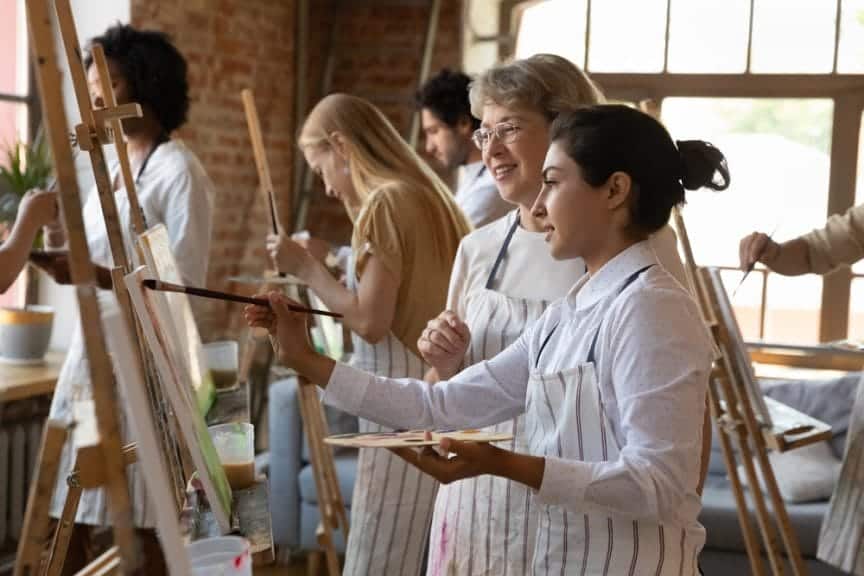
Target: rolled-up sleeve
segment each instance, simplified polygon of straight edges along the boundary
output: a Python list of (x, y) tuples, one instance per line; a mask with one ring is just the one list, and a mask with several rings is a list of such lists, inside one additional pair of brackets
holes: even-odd
[(818, 274), (825, 274), (843, 265), (851, 265), (864, 257), (864, 205), (858, 205), (849, 209), (843, 214), (836, 214), (830, 217), (822, 229), (815, 230), (801, 237), (808, 247), (808, 255), (811, 271)]
[(451, 380), (430, 384), (422, 380), (405, 378), (397, 379), (376, 376), (342, 364), (337, 364), (325, 389), (324, 402), (339, 409), (395, 429), (430, 429), (484, 427), (507, 420), (524, 412), (528, 370), (527, 333), (491, 360), (476, 364), (459, 373)]
[(699, 501), (696, 491), (700, 470), (701, 441), (708, 377), (712, 359), (709, 341), (694, 306), (682, 306), (680, 295), (665, 295), (655, 293), (646, 298), (634, 298), (627, 301), (610, 324), (599, 368), (601, 379), (611, 377), (611, 389), (603, 388), (606, 411), (616, 411), (619, 418), (615, 436), (621, 446), (617, 459), (601, 462), (585, 462), (546, 457), (545, 474), (537, 497), (546, 504), (559, 505), (580, 513), (590, 510), (622, 514), (632, 517), (673, 521), (694, 517), (698, 513)]

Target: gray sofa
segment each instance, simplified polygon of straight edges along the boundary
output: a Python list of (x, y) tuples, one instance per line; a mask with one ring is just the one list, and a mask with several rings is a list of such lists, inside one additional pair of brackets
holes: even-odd
[[(315, 533), (319, 519), (314, 485), (300, 420), (296, 380), (288, 379), (274, 382), (270, 388), (269, 413), (271, 449), (269, 467), (271, 502), (279, 505), (272, 508), (273, 539), (280, 547), (296, 551), (309, 551), (317, 548)], [(700, 519), (707, 531), (707, 542), (699, 559), (705, 575), (728, 575), (749, 574), (749, 565), (738, 522), (736, 507), (718, 445), (715, 440), (703, 498), (703, 508)], [(831, 446), (838, 458), (842, 455), (849, 414), (858, 381), (858, 374), (853, 374), (816, 388), (809, 383), (795, 382), (775, 382), (765, 387), (767, 395), (832, 424), (836, 434)], [(836, 576), (844, 573), (816, 560), (815, 555), (821, 521), (827, 509), (827, 502), (801, 504), (787, 504), (787, 509), (812, 576)], [(335, 453), (336, 466), (343, 497), (350, 511), (352, 491), (356, 472), (356, 452), (344, 450)], [(356, 419), (328, 408), (326, 412), (331, 433), (356, 431)], [(345, 550), (341, 538), (338, 543), (340, 551)]]

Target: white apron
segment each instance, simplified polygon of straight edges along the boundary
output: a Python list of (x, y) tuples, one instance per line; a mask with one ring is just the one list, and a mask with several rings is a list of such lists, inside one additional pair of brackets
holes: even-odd
[(828, 513), (823, 521), (817, 553), (819, 559), (857, 576), (864, 576), (864, 380), (859, 385), (851, 416), (846, 447), (839, 480), (831, 499)]
[[(577, 514), (560, 507), (536, 503), (540, 510), (532, 574), (631, 575), (698, 575), (697, 560), (700, 544), (692, 541), (684, 528), (661, 524), (657, 522), (595, 512)], [(594, 350), (599, 332), (598, 326), (587, 360), (573, 368), (551, 374), (533, 369), (529, 381), (526, 403), (526, 430), (530, 454), (592, 462), (616, 460), (621, 449), (606, 417), (595, 370)], [(625, 284), (621, 291), (636, 279), (644, 269), (632, 275)], [(538, 367), (543, 351), (542, 346), (534, 365)]]
[[(497, 476), (488, 475), (441, 486), (436, 501), (430, 537), (430, 550), (427, 571), (428, 576), (461, 575), (525, 575), (531, 560), (537, 523), (536, 505), (532, 503), (529, 491), (524, 485)], [(466, 299), (466, 322), (471, 332), (471, 342), (465, 358), (465, 367), (493, 357), (517, 340), (526, 328), (540, 317), (550, 301), (513, 298), (491, 289), (498, 268), (519, 223), (518, 216), (509, 231), (496, 259), (484, 289), (470, 294)], [(528, 450), (523, 417), (518, 417), (483, 430), (511, 434), (515, 437), (505, 448), (524, 453)]]
[[(343, 574), (347, 576), (421, 575), (433, 504), (439, 483), (386, 449), (360, 449), (350, 515), (350, 528)], [(370, 344), (352, 332), (353, 353), (350, 365), (380, 376), (423, 378), (428, 367), (391, 333), (376, 344)], [(373, 432), (390, 430), (360, 418), (359, 432)], [(354, 290), (356, 286), (352, 257), (348, 277), (349, 287)]]

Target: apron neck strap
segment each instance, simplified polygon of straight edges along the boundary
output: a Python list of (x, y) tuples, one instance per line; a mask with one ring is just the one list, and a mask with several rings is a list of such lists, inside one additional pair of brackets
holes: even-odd
[[(650, 264), (640, 269), (631, 274), (626, 280), (616, 295), (616, 299), (622, 293), (640, 276), (646, 271), (654, 265)], [(595, 350), (603, 320), (602, 319), (594, 335), (587, 359), (587, 363), (595, 363)]]
[(491, 290), (494, 284), (494, 281), (499, 268), (507, 252), (513, 236), (520, 224), (520, 213), (517, 208), (515, 220), (511, 226), (500, 249), (486, 282), (485, 288)]

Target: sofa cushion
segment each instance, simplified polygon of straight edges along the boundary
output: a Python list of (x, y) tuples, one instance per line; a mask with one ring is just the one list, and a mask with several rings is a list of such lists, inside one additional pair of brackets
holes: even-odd
[[(771, 451), (768, 456), (782, 498), (788, 503), (796, 503), (826, 501), (830, 498), (839, 477), (841, 462), (834, 455), (828, 442), (820, 442), (782, 453)], [(743, 465), (738, 465), (738, 472), (743, 485), (748, 483)], [(756, 471), (762, 485), (764, 486), (761, 470), (757, 465)]]
[[(709, 474), (703, 494), (703, 507), (699, 519), (707, 531), (706, 548), (733, 551), (745, 552), (745, 547), (730, 483), (727, 478)], [(816, 503), (794, 504), (787, 503), (786, 507), (793, 528), (798, 536), (802, 554), (806, 557), (815, 557), (821, 523), (829, 505), (826, 501)], [(751, 511), (752, 525), (758, 535), (758, 527), (752, 505), (748, 502)], [(749, 499), (751, 494), (745, 492), (745, 496)]]
[[(343, 500), (346, 506), (350, 507), (357, 470), (357, 449), (334, 455), (334, 463), (339, 485)], [(302, 502), (310, 504), (317, 505), (317, 493), (311, 465), (306, 464), (299, 474), (299, 482), (300, 498)]]
[[(327, 425), (327, 429), (328, 435), (333, 435), (359, 432), (357, 417), (323, 404), (322, 402)], [(303, 462), (309, 462), (310, 460), (308, 444), (305, 439), (305, 434), (303, 439), (302, 454)], [(352, 452), (356, 454), (356, 449), (336, 446), (332, 448), (336, 454), (347, 451)]]

